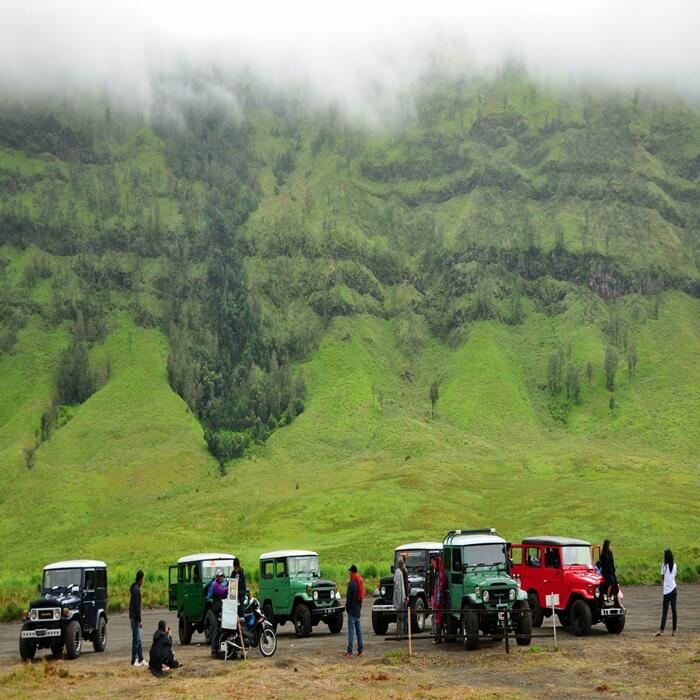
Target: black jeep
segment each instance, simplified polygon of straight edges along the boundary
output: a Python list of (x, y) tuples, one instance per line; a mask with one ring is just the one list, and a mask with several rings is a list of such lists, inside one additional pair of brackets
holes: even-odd
[(106, 649), (107, 601), (107, 571), (105, 562), (92, 560), (72, 560), (47, 565), (43, 572), (43, 580), (39, 590), (42, 597), (32, 602), (24, 615), (19, 645), (22, 660), (32, 660), (37, 650), (49, 648), (55, 656), (60, 656), (65, 645), (68, 658), (73, 659), (81, 654), (83, 639), (91, 640), (95, 651), (102, 652)]
[[(394, 555), (394, 564), (390, 567), (393, 575), (400, 556), (405, 559), (409, 580), (409, 605), (411, 609), (411, 620), (412, 630), (418, 632), (424, 631), (427, 614), (425, 610), (430, 608), (430, 603), (432, 584), (432, 578), (429, 565), (431, 554), (442, 554), (442, 544), (438, 542), (417, 542), (396, 547)], [(392, 576), (381, 577), (378, 597), (374, 603), (372, 611), (372, 624), (375, 634), (380, 635), (386, 634), (389, 623), (396, 621), (396, 613), (393, 601), (394, 584)]]

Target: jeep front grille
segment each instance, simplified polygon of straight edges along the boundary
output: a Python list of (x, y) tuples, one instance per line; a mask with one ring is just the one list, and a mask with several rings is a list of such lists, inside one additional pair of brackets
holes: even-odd
[(507, 588), (489, 588), (489, 603), (496, 605), (503, 604), (507, 604), (509, 601), (509, 594)]
[(321, 601), (328, 601), (332, 599), (333, 595), (334, 592), (330, 590), (319, 590), (318, 593), (318, 600)]
[(42, 609), (38, 609), (37, 616), (37, 620), (54, 620), (54, 613), (56, 609), (52, 608), (44, 608)]

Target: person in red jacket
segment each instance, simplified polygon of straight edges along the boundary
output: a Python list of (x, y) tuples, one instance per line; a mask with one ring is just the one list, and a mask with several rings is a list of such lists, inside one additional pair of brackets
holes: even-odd
[(357, 567), (353, 564), (349, 569), (350, 576), (346, 596), (346, 604), (345, 606), (348, 618), (348, 640), (347, 651), (343, 653), (344, 657), (349, 658), (353, 656), (353, 642), (354, 633), (357, 632), (358, 648), (357, 656), (362, 656), (363, 652), (363, 641), (361, 621), (361, 608), (364, 597), (364, 585), (362, 577), (359, 575)]

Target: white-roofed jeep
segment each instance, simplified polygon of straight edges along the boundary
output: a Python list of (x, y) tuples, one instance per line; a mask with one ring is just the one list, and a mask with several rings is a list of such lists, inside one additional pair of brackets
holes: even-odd
[(96, 652), (105, 651), (107, 638), (107, 570), (105, 562), (94, 560), (73, 560), (53, 563), (44, 567), (42, 583), (39, 587), (40, 598), (32, 602), (25, 613), (19, 641), (20, 655), (23, 660), (32, 660), (37, 649), (50, 649), (55, 656), (59, 656), (65, 647), (68, 659), (75, 659), (81, 654), (83, 640), (91, 641)]

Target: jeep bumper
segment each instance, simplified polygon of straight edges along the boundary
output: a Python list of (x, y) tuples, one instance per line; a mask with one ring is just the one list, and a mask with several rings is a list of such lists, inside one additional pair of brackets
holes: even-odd
[(61, 637), (63, 631), (59, 628), (53, 628), (49, 629), (21, 630), (21, 638), (25, 639), (36, 638)]
[(600, 613), (601, 617), (610, 617), (621, 616), (625, 614), (625, 611), (621, 608), (617, 607), (609, 608), (600, 608)]
[(330, 606), (328, 607), (315, 607), (311, 609), (311, 613), (312, 617), (324, 619), (323, 618), (331, 617), (344, 612), (344, 606)]
[(372, 608), (372, 613), (387, 614), (396, 614), (396, 607), (392, 604), (386, 604), (382, 603), (380, 604), (374, 604)]

